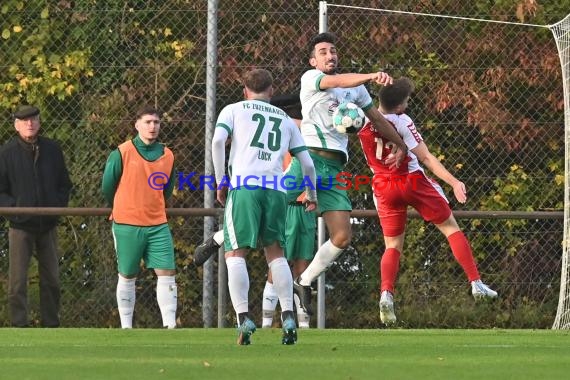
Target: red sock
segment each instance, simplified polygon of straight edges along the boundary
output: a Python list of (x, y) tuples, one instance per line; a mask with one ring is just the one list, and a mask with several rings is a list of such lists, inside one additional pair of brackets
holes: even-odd
[(385, 250), (385, 251), (381, 259), (380, 266), (381, 287), (380, 290), (381, 292), (385, 290), (389, 291), (394, 294), (394, 287), (399, 269), (400, 253), (397, 249), (393, 248), (389, 248)]
[(467, 276), (470, 282), (476, 280), (480, 279), (480, 277), (472, 252), (469, 242), (465, 236), (462, 231), (457, 231), (447, 237), (450, 247), (457, 261), (463, 269)]

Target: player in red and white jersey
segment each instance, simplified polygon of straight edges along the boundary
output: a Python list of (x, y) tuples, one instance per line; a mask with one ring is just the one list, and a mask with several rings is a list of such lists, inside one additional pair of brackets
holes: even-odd
[(380, 265), (381, 282), (380, 287), (380, 316), (383, 323), (392, 324), (396, 322), (393, 303), (393, 297), (396, 279), (399, 269), (400, 256), (403, 251), (408, 206), (414, 207), (425, 221), (434, 223), (447, 239), (454, 256), (465, 272), (472, 287), (472, 293), (475, 298), (495, 298), (498, 294), (482, 282), (468, 241), (458, 225), (440, 186), (433, 180), (426, 176), (420, 162), (436, 176), (453, 188), (454, 195), (460, 203), (465, 203), (467, 199), (465, 185), (451, 174), (429, 150), (410, 117), (404, 113), (410, 96), (414, 89), (413, 83), (410, 79), (403, 77), (393, 81), (393, 85), (384, 87), (379, 91), (380, 111), (393, 126), (409, 148), (407, 156), (398, 168), (387, 165), (385, 161), (391, 155), (391, 143), (387, 141), (368, 123), (358, 134), (368, 164), (374, 174), (372, 185), (375, 203), (384, 235), (385, 249)]

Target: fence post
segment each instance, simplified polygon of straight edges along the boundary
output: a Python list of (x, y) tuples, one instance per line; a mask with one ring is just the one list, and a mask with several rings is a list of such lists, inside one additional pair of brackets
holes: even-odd
[[(206, 90), (207, 95), (206, 100), (206, 119), (205, 124), (206, 128), (204, 146), (205, 144), (205, 174), (210, 176), (213, 172), (213, 164), (211, 158), (211, 144), (216, 116), (216, 89), (217, 67), (217, 22), (218, 0), (208, 0), (207, 53)], [(213, 285), (214, 273), (212, 259), (204, 265), (203, 280), (203, 317), (204, 327), (213, 327), (214, 305), (214, 292)], [(215, 200), (215, 192), (204, 189), (204, 208), (213, 208)], [(204, 239), (212, 234), (214, 221), (213, 217), (206, 217), (204, 220)]]

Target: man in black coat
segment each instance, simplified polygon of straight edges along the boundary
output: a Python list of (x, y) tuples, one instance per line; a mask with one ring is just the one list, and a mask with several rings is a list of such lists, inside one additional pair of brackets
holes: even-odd
[[(61, 148), (54, 140), (39, 136), (40, 126), (39, 109), (33, 106), (26, 105), (20, 107), (14, 114), (14, 126), (18, 134), (0, 148), (0, 207), (66, 207), (72, 186)], [(29, 325), (27, 292), (28, 286), (28, 271), (31, 258), (34, 254), (38, 262), (39, 274), (41, 325), (45, 327), (57, 327), (61, 324), (59, 319), (60, 301), (59, 258), (58, 252), (56, 226), (58, 220), (57, 216), (27, 215), (8, 216), (10, 224), (9, 233), (9, 301), (11, 322), (14, 327), (25, 327)]]

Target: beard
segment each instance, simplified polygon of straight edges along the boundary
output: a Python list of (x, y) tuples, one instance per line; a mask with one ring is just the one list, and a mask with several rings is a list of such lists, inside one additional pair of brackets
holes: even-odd
[[(333, 75), (338, 73), (338, 63), (336, 62), (334, 62), (334, 67), (322, 72), (328, 75)], [(332, 62), (328, 62), (327, 64), (331, 63)]]

